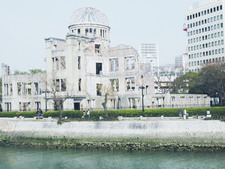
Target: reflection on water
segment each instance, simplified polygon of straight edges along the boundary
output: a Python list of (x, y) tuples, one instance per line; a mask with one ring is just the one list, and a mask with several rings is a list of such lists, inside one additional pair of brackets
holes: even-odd
[(25, 148), (5, 147), (0, 147), (0, 169), (71, 169), (75, 168), (80, 169), (125, 169), (129, 168), (134, 169), (150, 168), (159, 169), (163, 169), (168, 168), (172, 169), (177, 168), (181, 169), (182, 168), (200, 169), (211, 168), (221, 169), (225, 167), (225, 153), (212, 153), (174, 152), (131, 152), (109, 151), (100, 151), (98, 150), (92, 151), (52, 149), (29, 149)]

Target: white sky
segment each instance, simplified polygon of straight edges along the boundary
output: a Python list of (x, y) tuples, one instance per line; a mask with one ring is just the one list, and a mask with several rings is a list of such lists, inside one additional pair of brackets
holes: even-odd
[(186, 49), (186, 33), (182, 30), (185, 19), (185, 15), (190, 6), (198, 0), (6, 0), (2, 1), (0, 7), (0, 63), (4, 63), (10, 66), (12, 71), (16, 70), (27, 71), (30, 69), (45, 69), (45, 64), (44, 60), (45, 56), (45, 43), (44, 39), (50, 37), (65, 38), (72, 13), (80, 8), (87, 7), (93, 7), (103, 12), (108, 18), (111, 28), (110, 38), (112, 47), (120, 44), (131, 45), (138, 50), (139, 43), (157, 43), (159, 47), (159, 61), (160, 65), (173, 64), (176, 56), (183, 54)]

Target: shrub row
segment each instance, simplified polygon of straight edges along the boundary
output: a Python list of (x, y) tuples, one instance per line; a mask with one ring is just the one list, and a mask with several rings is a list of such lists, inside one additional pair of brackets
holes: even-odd
[[(115, 118), (119, 116), (128, 117), (141, 117), (139, 116), (148, 117), (159, 117), (163, 115), (163, 116), (168, 117), (174, 117), (178, 116), (179, 112), (177, 108), (159, 108), (157, 109), (145, 109), (145, 110), (144, 114), (141, 110), (134, 109), (120, 110), (108, 110), (108, 114), (110, 118)], [(203, 107), (205, 108), (188, 108), (186, 109), (189, 116), (200, 115), (206, 115), (206, 111), (210, 109), (212, 116), (225, 116), (225, 107), (213, 107), (207, 108)], [(28, 111), (24, 112), (14, 111), (12, 112), (0, 112), (0, 117), (17, 117), (21, 116), (29, 118), (35, 117), (37, 116), (36, 111)], [(76, 110), (72, 110), (74, 111), (63, 111), (62, 115), (63, 117), (76, 118), (81, 118), (83, 114), (82, 111)], [(59, 112), (57, 111), (50, 111), (46, 112), (43, 112), (43, 117), (59, 117)], [(105, 117), (104, 111), (91, 111), (91, 118), (93, 118), (97, 119), (101, 116)]]
[[(74, 111), (63, 111), (62, 115), (63, 119), (64, 117), (75, 118), (81, 118), (82, 116), (82, 111), (76, 110), (72, 110)], [(43, 112), (43, 117), (59, 117), (59, 111), (49, 111), (47, 112)]]
[(13, 111), (9, 112), (0, 112), (0, 117), (17, 117), (21, 116), (25, 117), (30, 118), (37, 116), (36, 111), (30, 111), (22, 112), (16, 111)]

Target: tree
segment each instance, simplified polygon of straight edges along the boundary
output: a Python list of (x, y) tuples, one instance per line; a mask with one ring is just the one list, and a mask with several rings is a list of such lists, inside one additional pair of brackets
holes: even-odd
[(29, 72), (31, 74), (41, 73), (45, 73), (46, 72), (40, 69), (30, 69)]
[(14, 71), (14, 75), (26, 75), (30, 73), (27, 72), (23, 72), (16, 70)]
[(66, 79), (57, 79), (55, 78), (55, 74), (52, 75), (54, 76), (52, 76), (46, 80), (46, 93), (49, 93), (47, 98), (45, 99), (49, 100), (53, 100), (54, 104), (54, 110), (59, 110), (59, 117), (58, 124), (61, 124), (62, 120), (62, 116), (63, 104), (68, 98), (72, 98), (72, 91), (67, 90), (70, 89), (66, 83)]
[(192, 85), (193, 86), (197, 78), (198, 74), (195, 72), (189, 72), (187, 73), (183, 75), (182, 75), (174, 80), (172, 87), (172, 89), (171, 93), (176, 94), (185, 94), (190, 93), (190, 90), (194, 90), (193, 89)]
[(214, 98), (217, 97), (219, 98), (219, 102), (221, 106), (222, 104), (222, 99), (224, 98), (225, 94), (225, 63), (214, 63), (216, 64), (211, 64), (206, 66), (202, 68), (197, 77), (193, 86), (191, 86), (190, 91), (190, 93), (194, 94), (198, 93), (199, 94), (206, 94), (209, 96)]
[(98, 88), (97, 88), (100, 93), (100, 95), (103, 95), (104, 97), (104, 102), (102, 103), (103, 109), (104, 107), (105, 118), (108, 118), (108, 113), (107, 106), (108, 98), (109, 96), (113, 96), (114, 94), (113, 86), (111, 85), (110, 87), (99, 85), (98, 84)]
[(24, 71), (24, 72), (16, 70), (14, 71), (14, 75), (25, 75), (32, 74), (41, 73), (45, 73), (47, 72), (40, 69), (30, 69), (29, 72)]

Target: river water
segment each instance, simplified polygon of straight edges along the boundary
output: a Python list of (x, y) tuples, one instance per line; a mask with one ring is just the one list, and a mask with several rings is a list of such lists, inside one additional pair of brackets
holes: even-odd
[(74, 169), (126, 169), (148, 169), (146, 168), (155, 169), (187, 169), (185, 168), (194, 169), (210, 169), (212, 168), (217, 169), (221, 169), (225, 168), (225, 152), (221, 152), (217, 153), (209, 152), (200, 153), (192, 152), (136, 152), (114, 151), (87, 150), (85, 151), (80, 150), (50, 149), (25, 148), (5, 147), (0, 147), (0, 169)]

